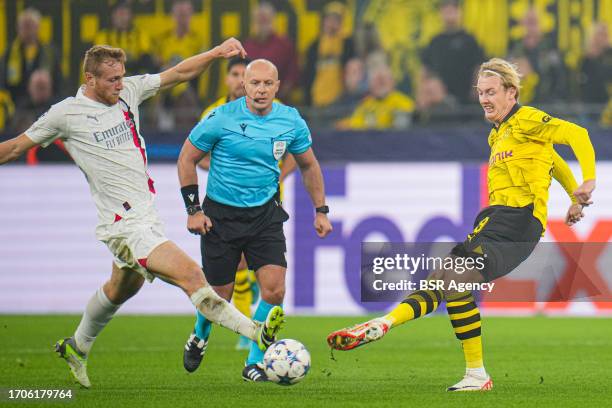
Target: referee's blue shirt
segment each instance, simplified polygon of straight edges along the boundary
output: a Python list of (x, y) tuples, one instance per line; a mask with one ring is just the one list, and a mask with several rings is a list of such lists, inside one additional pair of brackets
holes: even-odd
[(249, 110), (246, 104), (246, 99), (243, 97), (219, 107), (212, 111), (192, 129), (189, 139), (194, 146), (205, 152), (211, 152), (211, 161), (206, 193), (209, 198), (220, 203), (237, 207), (252, 207), (261, 205), (270, 200), (277, 191), (280, 173), (278, 162), (286, 151), (296, 155), (306, 152), (312, 144), (311, 134), (306, 123), (295, 108), (274, 102), (270, 113), (264, 116), (256, 115)]

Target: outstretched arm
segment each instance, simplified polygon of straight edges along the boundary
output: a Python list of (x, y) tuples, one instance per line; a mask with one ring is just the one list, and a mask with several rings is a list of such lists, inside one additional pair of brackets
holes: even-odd
[(0, 165), (13, 161), (20, 157), (24, 153), (31, 148), (38, 145), (24, 133), (14, 138), (1, 143), (0, 144)]
[(566, 224), (571, 225), (579, 221), (584, 217), (583, 208), (593, 203), (591, 199), (593, 190), (595, 189), (595, 153), (588, 134), (587, 130), (575, 124), (566, 121), (558, 120), (560, 124), (553, 133), (552, 138), (553, 143), (569, 145), (578, 161), (581, 168), (583, 181), (581, 185), (576, 188), (576, 183), (567, 165), (559, 155), (555, 152), (553, 158), (555, 168), (553, 175), (570, 195), (572, 202), (567, 212), (565, 220)]
[(160, 89), (168, 89), (180, 83), (192, 80), (204, 72), (216, 58), (230, 58), (239, 55), (246, 58), (246, 52), (240, 42), (234, 38), (230, 38), (219, 45), (208, 51), (188, 58), (171, 68), (161, 73), (161, 80)]
[(587, 130), (570, 122), (563, 121), (563, 126), (560, 126), (553, 136), (553, 143), (560, 144), (565, 144), (570, 146), (581, 167), (583, 183), (574, 190), (573, 194), (580, 204), (587, 205), (592, 204), (591, 197), (592, 193), (595, 188), (595, 153), (588, 134)]

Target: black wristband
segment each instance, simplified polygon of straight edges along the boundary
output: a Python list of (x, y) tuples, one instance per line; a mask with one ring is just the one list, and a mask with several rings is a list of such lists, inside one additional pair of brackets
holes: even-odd
[(181, 192), (186, 208), (191, 206), (200, 205), (199, 198), (199, 189), (197, 184), (189, 185), (181, 188)]
[(329, 212), (329, 207), (326, 205), (322, 205), (324, 206), (318, 207), (315, 210), (316, 213), (328, 214)]

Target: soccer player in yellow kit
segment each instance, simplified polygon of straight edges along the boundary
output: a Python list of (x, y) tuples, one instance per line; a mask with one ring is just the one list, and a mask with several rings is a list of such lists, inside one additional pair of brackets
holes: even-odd
[[(237, 309), (247, 317), (251, 316), (251, 304), (257, 301), (258, 293), (258, 287), (254, 272), (248, 269), (244, 255), (237, 268), (234, 285), (234, 291), (232, 297), (233, 302)], [(185, 346), (183, 360), (185, 369), (191, 373), (199, 367), (206, 349), (211, 328), (210, 323), (202, 315), (198, 313), (193, 333), (189, 337)], [(250, 62), (248, 58), (236, 57), (228, 61), (225, 83), (228, 89), (228, 94), (220, 98), (202, 112), (201, 119), (205, 117), (213, 110), (218, 107), (242, 97), (245, 95), (243, 80), (245, 69)], [(286, 176), (295, 170), (297, 166), (295, 160), (291, 154), (287, 153), (283, 160), (278, 162), (281, 169), (280, 181), (281, 197), (282, 199), (282, 182)], [(240, 335), (236, 348), (240, 350), (250, 350), (250, 339)], [(210, 170), (210, 154), (207, 154), (198, 164), (203, 170)], [(274, 102), (280, 102), (276, 98)], [(204, 245), (202, 240), (200, 245)]]
[[(481, 335), (481, 318), (472, 293), (447, 289), (450, 281), (478, 283), (488, 282), (508, 274), (529, 256), (542, 235), (546, 226), (548, 191), (553, 177), (560, 183), (572, 199), (565, 220), (569, 226), (583, 218), (583, 207), (592, 204), (591, 195), (595, 187), (595, 155), (586, 129), (569, 122), (551, 116), (535, 108), (519, 105), (520, 76), (515, 65), (497, 57), (481, 65), (476, 88), (486, 119), (494, 125), (487, 140), (491, 148), (488, 173), (489, 206), (481, 211), (474, 222), (474, 230), (465, 241), (454, 247), (449, 256), (456, 258), (487, 259), (482, 269), (473, 268), (463, 273), (450, 269), (435, 270), (427, 279), (443, 280), (445, 290), (420, 290), (412, 293), (388, 314), (361, 324), (331, 333), (327, 339), (329, 346), (339, 350), (350, 350), (381, 338), (392, 328), (435, 311), (444, 299), (447, 303), (447, 309), (456, 337), (461, 341), (466, 363), (466, 373), (462, 380), (446, 390), (451, 391), (492, 390), (493, 382), (484, 368)], [(581, 167), (583, 183), (578, 186), (567, 164), (554, 150), (553, 144), (565, 144), (571, 147)]]

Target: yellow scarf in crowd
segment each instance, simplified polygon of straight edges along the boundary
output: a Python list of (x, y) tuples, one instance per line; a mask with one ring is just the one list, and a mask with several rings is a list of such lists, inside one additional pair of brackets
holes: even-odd
[[(40, 48), (38, 44), (27, 46), (23, 49), (23, 45), (19, 39), (16, 39), (12, 44), (10, 49), (8, 58), (7, 81), (7, 85), (12, 86), (16, 86), (20, 84), (22, 80), (22, 74), (24, 70), (23, 61), (25, 60), (26, 65), (30, 65), (36, 58), (40, 52)], [(25, 55), (22, 54), (22, 48), (25, 52)]]
[(343, 77), (341, 60), (343, 50), (344, 38), (338, 35), (333, 37), (325, 36), (321, 37), (318, 50), (318, 59), (316, 71), (316, 75), (312, 90), (313, 106), (325, 106), (331, 104), (341, 95), (343, 88)]

